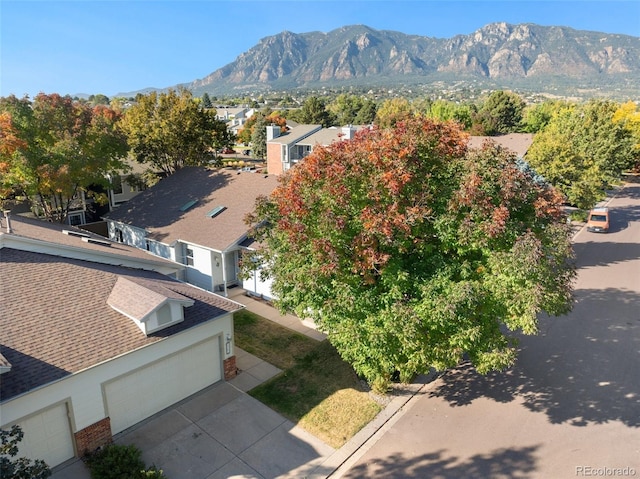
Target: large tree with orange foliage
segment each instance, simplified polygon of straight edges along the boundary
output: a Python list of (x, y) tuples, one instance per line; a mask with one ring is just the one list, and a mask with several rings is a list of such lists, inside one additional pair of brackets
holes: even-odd
[(284, 175), (273, 194), (258, 201), (255, 213), (248, 218), (260, 247), (246, 267), (251, 269), (257, 260), (272, 279), (278, 307), (313, 319), (342, 356), (377, 389), (384, 389), (395, 373), (405, 382), (415, 374), (455, 366), (466, 355), (481, 373), (513, 365), (517, 350), (514, 331), (532, 335), (538, 330), (537, 315), (543, 311), (557, 316), (570, 310), (574, 272), (569, 227), (560, 206), (560, 196), (521, 167), (515, 155), (487, 142), (481, 150), (467, 150), (467, 137), (454, 124), (418, 118), (398, 122), (393, 128), (359, 132), (354, 139), (319, 148)]
[(120, 115), (105, 105), (92, 106), (55, 94), (48, 95), (41, 93), (32, 101), (27, 97), (19, 99), (14, 96), (0, 98), (0, 112), (3, 119), (3, 132), (0, 136), (0, 167), (2, 171), (1, 185), (5, 196), (9, 191), (27, 196), (31, 200), (33, 211), (51, 221), (64, 222), (75, 196), (81, 192), (91, 194), (92, 185), (108, 185), (108, 174), (124, 170), (123, 158), (127, 150), (126, 138), (116, 126)]

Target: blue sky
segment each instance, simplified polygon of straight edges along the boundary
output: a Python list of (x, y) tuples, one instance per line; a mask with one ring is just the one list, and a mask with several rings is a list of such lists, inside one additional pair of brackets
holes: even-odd
[(260, 39), (287, 30), (297, 33), (316, 31), (327, 32), (346, 25), (361, 24), (382, 30), (392, 30), (429, 37), (446, 38), (459, 34), (468, 34), (491, 22), (532, 23), (548, 26), (559, 25), (579, 29), (640, 36), (640, 1), (530, 1), (508, 0), (499, 1), (303, 0), (215, 0), (175, 1), (165, 0), (111, 1), (0, 0), (0, 96), (44, 93), (114, 95), (150, 87), (165, 88), (201, 78), (231, 62), (239, 55), (258, 43)]

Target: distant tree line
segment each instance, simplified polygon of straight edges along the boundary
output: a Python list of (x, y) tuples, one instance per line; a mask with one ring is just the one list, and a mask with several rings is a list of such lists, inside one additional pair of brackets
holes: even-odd
[[(300, 108), (275, 111), (266, 108), (260, 116), (271, 124), (276, 117), (281, 127), (284, 118), (302, 123), (323, 125), (322, 127), (372, 124), (382, 128), (393, 128), (398, 122), (421, 117), (456, 123), (470, 135), (491, 136), (520, 132), (535, 133), (534, 142), (526, 158), (530, 166), (550, 184), (556, 187), (570, 204), (587, 210), (605, 196), (605, 191), (618, 181), (623, 171), (640, 168), (640, 112), (633, 102), (621, 104), (608, 100), (591, 100), (585, 103), (577, 103), (555, 100), (529, 105), (516, 93), (505, 91), (494, 91), (481, 101), (474, 103), (462, 103), (444, 100), (392, 98), (379, 103), (351, 94), (340, 94), (332, 101), (316, 96), (309, 96)], [(248, 122), (238, 136), (240, 141), (254, 145), (254, 156), (262, 157), (266, 149), (262, 139), (252, 137), (255, 123), (259, 126), (259, 135), (263, 134), (264, 121), (258, 121), (259, 115), (255, 122)]]
[[(20, 197), (30, 198), (35, 213), (52, 221), (64, 222), (74, 199), (83, 194), (103, 203), (108, 201), (104, 192), (117, 172), (126, 173), (132, 160), (146, 166), (145, 182), (151, 184), (161, 175), (168, 175), (185, 166), (219, 164), (218, 152), (239, 142), (250, 146), (255, 159), (266, 157), (266, 125), (276, 124), (285, 132), (287, 121), (324, 126), (375, 125), (380, 128), (391, 128), (401, 121), (422, 117), (444, 122), (455, 122), (464, 131), (473, 135), (497, 135), (516, 132), (535, 133), (535, 140), (526, 158), (531, 167), (564, 195), (567, 202), (586, 209), (602, 198), (606, 188), (618, 181), (622, 172), (640, 166), (640, 124), (638, 107), (632, 102), (621, 104), (608, 100), (593, 100), (583, 103), (551, 100), (529, 105), (516, 93), (497, 90), (474, 102), (421, 98), (388, 98), (379, 102), (364, 94), (342, 93), (332, 96), (309, 95), (300, 104), (291, 96), (284, 95), (278, 103), (298, 106), (275, 109), (270, 106), (259, 107), (235, 137), (216, 116), (216, 104), (224, 100), (204, 94), (200, 99), (185, 89), (137, 95), (133, 98), (110, 98), (100, 94), (83, 99), (41, 94), (33, 98), (0, 97), (0, 200), (6, 201)], [(266, 99), (260, 97), (239, 99), (255, 109)]]

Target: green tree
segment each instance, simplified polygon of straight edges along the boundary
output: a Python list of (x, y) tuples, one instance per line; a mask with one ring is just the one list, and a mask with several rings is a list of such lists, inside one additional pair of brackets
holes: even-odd
[(24, 457), (16, 458), (19, 451), (18, 444), (23, 439), (24, 434), (19, 425), (13, 425), (10, 430), (0, 429), (0, 477), (4, 479), (43, 479), (51, 476), (52, 472), (46, 463), (42, 460), (32, 460)]
[(377, 108), (375, 102), (357, 95), (347, 94), (339, 94), (326, 108), (335, 116), (335, 124), (340, 125), (369, 124), (374, 121)]
[(603, 100), (593, 100), (584, 105), (571, 105), (554, 114), (548, 125), (534, 137), (534, 141), (527, 154), (527, 160), (546, 180), (560, 190), (568, 202), (584, 209), (588, 209), (605, 196), (605, 189), (620, 179), (623, 170), (633, 167), (637, 158), (633, 136), (623, 123), (612, 121), (619, 106), (612, 102)]
[(487, 135), (493, 135), (502, 134), (519, 131), (525, 104), (523, 100), (515, 93), (503, 91), (494, 91), (489, 96), (477, 113), (474, 121), (482, 132)]
[(408, 100), (404, 98), (394, 98), (386, 100), (381, 104), (376, 113), (375, 124), (382, 128), (394, 127), (397, 122), (406, 120), (410, 118), (414, 115), (414, 109)]
[(22, 145), (9, 153), (3, 146), (1, 156), (3, 175), (0, 180), (3, 191), (11, 190), (15, 193), (19, 192), (30, 198), (34, 212), (54, 222), (64, 222), (77, 194), (98, 195), (93, 187), (108, 187), (108, 174), (127, 169), (123, 159), (127, 151), (126, 139), (117, 126), (120, 117), (118, 113), (102, 104), (92, 108), (87, 102), (80, 102), (55, 94), (50, 95), (40, 94), (31, 102), (27, 97), (20, 99), (12, 96), (0, 99), (0, 111), (11, 116), (12, 124)]
[(205, 92), (202, 97), (202, 104), (204, 108), (208, 109), (213, 108), (213, 105), (208, 93), (206, 92)]
[(227, 128), (225, 122), (216, 119), (214, 111), (204, 109), (188, 90), (181, 89), (178, 91), (170, 90), (166, 93), (154, 93), (138, 97), (137, 103), (127, 110), (122, 121), (122, 128), (126, 132), (131, 149), (137, 161), (151, 166), (154, 170), (171, 174), (183, 167), (205, 165), (212, 159), (213, 151), (234, 145), (235, 137)]
[(557, 101), (548, 101), (530, 106), (525, 108), (522, 122), (524, 132), (537, 133), (545, 128), (551, 120), (554, 114), (569, 105), (565, 102)]
[(252, 259), (263, 265), (263, 273), (273, 279), (272, 287), (282, 311), (294, 311), (301, 317), (311, 317), (346, 360), (377, 389), (384, 389), (395, 372), (405, 381), (434, 367), (441, 370), (456, 365), (466, 353), (480, 373), (513, 365), (517, 349), (513, 332), (537, 333), (537, 313), (561, 314), (570, 310), (574, 272), (569, 228), (560, 205), (561, 197), (551, 188), (535, 181), (529, 173), (518, 167), (516, 156), (492, 144), (467, 155), (465, 134), (455, 125), (417, 117), (398, 122), (394, 128), (375, 129), (353, 140), (315, 149), (304, 161), (286, 173), (271, 197), (259, 199), (255, 214), (248, 218), (254, 236), (263, 246)]
[(289, 114), (289, 117), (294, 120), (304, 124), (319, 124), (326, 128), (335, 125), (337, 121), (335, 117), (326, 107), (325, 100), (316, 96), (310, 96), (305, 101), (300, 109)]
[(266, 156), (266, 140), (267, 142), (266, 127), (271, 123), (264, 115), (256, 114), (256, 119), (253, 125), (251, 138), (252, 156), (255, 158), (264, 159)]
[(374, 123), (376, 117), (377, 111), (377, 105), (375, 101), (368, 99), (364, 99), (362, 105), (354, 119), (353, 124), (360, 125), (370, 125)]
[(110, 100), (106, 95), (102, 94), (98, 94), (96, 95), (91, 95), (89, 98), (89, 102), (94, 105), (110, 105)]
[(251, 144), (252, 148), (252, 153), (254, 158), (264, 158), (266, 155), (266, 131), (265, 127), (268, 125), (279, 125), (281, 133), (286, 132), (287, 119), (278, 112), (265, 108), (251, 116), (245, 123), (238, 134), (238, 140), (247, 145)]
[(472, 124), (472, 111), (469, 105), (455, 103), (450, 101), (440, 100), (431, 101), (427, 99), (420, 102), (419, 111), (430, 118), (441, 121), (455, 121), (457, 122), (466, 129), (470, 128)]
[(632, 101), (628, 101), (619, 107), (614, 114), (612, 121), (616, 124), (622, 125), (631, 136), (634, 144), (632, 155), (633, 156), (631, 169), (636, 172), (640, 172), (640, 108)]

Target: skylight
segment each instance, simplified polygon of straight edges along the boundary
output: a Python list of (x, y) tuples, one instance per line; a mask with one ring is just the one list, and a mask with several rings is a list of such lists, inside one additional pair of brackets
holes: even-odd
[(76, 231), (63, 229), (62, 232), (63, 234), (71, 236), (85, 238), (89, 238), (90, 236), (88, 234)]
[(206, 216), (208, 216), (212, 218), (218, 215), (226, 209), (226, 207), (224, 206), (217, 206), (206, 214)]
[(198, 201), (197, 199), (193, 200), (192, 200), (186, 203), (181, 207), (180, 206), (180, 211), (182, 211), (184, 212), (188, 210), (194, 206)]
[(94, 238), (87, 237), (83, 237), (82, 240), (83, 241), (91, 244), (95, 244), (108, 247), (111, 247), (111, 243), (108, 241), (106, 241)]

